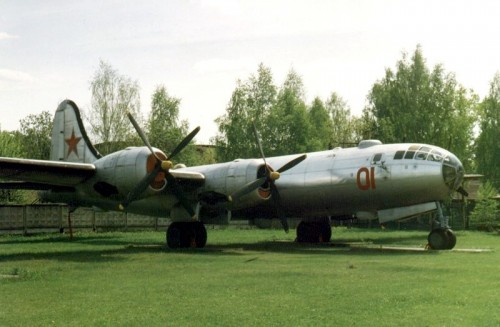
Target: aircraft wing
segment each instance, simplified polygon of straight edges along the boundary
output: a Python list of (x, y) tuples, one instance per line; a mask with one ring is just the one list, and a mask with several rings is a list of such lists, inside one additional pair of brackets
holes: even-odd
[(16, 188), (29, 189), (37, 189), (50, 188), (50, 186), (68, 187), (72, 187), (79, 184), (94, 175), (96, 171), (96, 167), (92, 164), (63, 162), (43, 160), (39, 160), (12, 158), (0, 157), (0, 189)]

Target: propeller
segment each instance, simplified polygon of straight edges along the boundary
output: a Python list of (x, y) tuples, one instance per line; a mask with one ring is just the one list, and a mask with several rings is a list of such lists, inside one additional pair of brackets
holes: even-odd
[(456, 191), (465, 197), (468, 197), (469, 195), (469, 194), (461, 185)]
[(161, 159), (154, 151), (146, 136), (131, 113), (126, 113), (129, 119), (143, 142), (150, 151), (156, 160), (155, 168), (141, 180), (134, 189), (129, 192), (123, 202), (119, 205), (119, 209), (122, 210), (141, 195), (154, 180), (160, 171), (163, 171), (168, 184), (171, 188), (174, 195), (179, 201), (179, 202), (193, 218), (195, 213), (189, 201), (185, 196), (176, 179), (169, 171), (173, 166), (171, 159), (179, 153), (189, 144), (199, 131), (200, 127), (196, 128), (181, 141), (165, 160)]
[(301, 155), (288, 162), (277, 170), (273, 170), (267, 163), (258, 133), (254, 122), (253, 125), (253, 130), (265, 167), (265, 175), (245, 185), (240, 189), (235, 192), (229, 197), (232, 201), (236, 200), (253, 191), (265, 184), (269, 184), (272, 200), (277, 212), (278, 217), (285, 231), (288, 232), (289, 228), (285, 212), (281, 204), (281, 198), (277, 187), (275, 181), (280, 178), (280, 174), (294, 167), (307, 158), (307, 155)]

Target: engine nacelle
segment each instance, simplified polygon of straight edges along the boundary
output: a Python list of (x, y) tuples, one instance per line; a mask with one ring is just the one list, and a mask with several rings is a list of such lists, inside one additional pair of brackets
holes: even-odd
[[(217, 200), (217, 194), (227, 196), (232, 194), (240, 189), (245, 185), (256, 180), (260, 177), (264, 176), (265, 170), (264, 160), (256, 159), (238, 159), (231, 162), (214, 165), (208, 170), (203, 172), (206, 178), (204, 189), (209, 190), (206, 197), (202, 197), (209, 205), (212, 199), (211, 196), (213, 196), (213, 203), (216, 204)], [(229, 210), (235, 210), (251, 206), (255, 206), (263, 203), (270, 199), (271, 193), (268, 185), (262, 185), (262, 186), (228, 205)], [(204, 194), (203, 189), (200, 194)]]
[[(108, 197), (114, 195), (125, 196), (141, 182), (150, 172), (154, 170), (156, 163), (156, 159), (151, 153), (147, 147), (130, 147), (123, 150), (119, 151), (106, 156), (94, 162), (97, 172), (93, 186), (95, 191), (103, 196)], [(148, 189), (145, 193), (161, 191), (166, 185), (165, 174), (160, 171), (155, 178)], [(165, 154), (160, 150), (153, 148), (154, 152), (162, 159), (166, 159)]]

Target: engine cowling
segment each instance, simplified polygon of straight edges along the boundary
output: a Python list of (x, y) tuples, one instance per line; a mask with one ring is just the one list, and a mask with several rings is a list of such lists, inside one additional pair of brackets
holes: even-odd
[[(114, 195), (125, 196), (135, 187), (155, 168), (156, 160), (147, 147), (131, 147), (108, 155), (93, 163), (97, 169), (96, 181), (93, 185), (95, 191), (101, 195), (107, 197)], [(152, 192), (158, 192), (164, 189), (167, 183), (164, 172), (160, 171), (150, 185), (145, 194)], [(154, 152), (162, 159), (166, 159), (166, 155), (160, 150), (154, 148)]]
[[(203, 172), (206, 178), (204, 188), (208, 193), (201, 192), (203, 201), (207, 203), (216, 205), (218, 200), (217, 194), (227, 196), (232, 194), (247, 184), (263, 176), (265, 172), (265, 166), (263, 160), (257, 159), (238, 159), (231, 162), (215, 165), (208, 170)], [(247, 194), (236, 201), (229, 204), (228, 209), (233, 210), (258, 205), (263, 203), (270, 199), (271, 195), (269, 185), (264, 184), (256, 190)]]

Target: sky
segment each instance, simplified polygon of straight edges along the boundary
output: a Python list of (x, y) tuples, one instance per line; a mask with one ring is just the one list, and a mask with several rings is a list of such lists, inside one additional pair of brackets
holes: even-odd
[(305, 87), (307, 104), (317, 96), (326, 101), (333, 91), (345, 99), (353, 114), (360, 114), (367, 103), (366, 98), (373, 84), (384, 77), (386, 68), (394, 69), (403, 52), (411, 55), (419, 43), (429, 68), (442, 63), (446, 72), (454, 73), (458, 82), (465, 87), (473, 90), (482, 98), (488, 94), (489, 84), (500, 67), (500, 5), (500, 1), (420, 0), (382, 1), (347, 0), (343, 1), (287, 0), (250, 1), (226, 0), (91, 1), (83, 0), (0, 0), (0, 130), (15, 130), (19, 128), (19, 121), (29, 115), (47, 111), (54, 112), (61, 100), (72, 99), (83, 110), (90, 108), (91, 96), (89, 85), (102, 59), (121, 74), (137, 81), (140, 87), (141, 111), (147, 118), (153, 92), (158, 85), (164, 85), (170, 95), (181, 99), (180, 118), (188, 121), (191, 128), (202, 126), (197, 138), (197, 143), (207, 143), (217, 132), (216, 118), (224, 114), (238, 79), (245, 80), (257, 72), (259, 62), (270, 68), (276, 85), (281, 85), (291, 68), (301, 76)]

